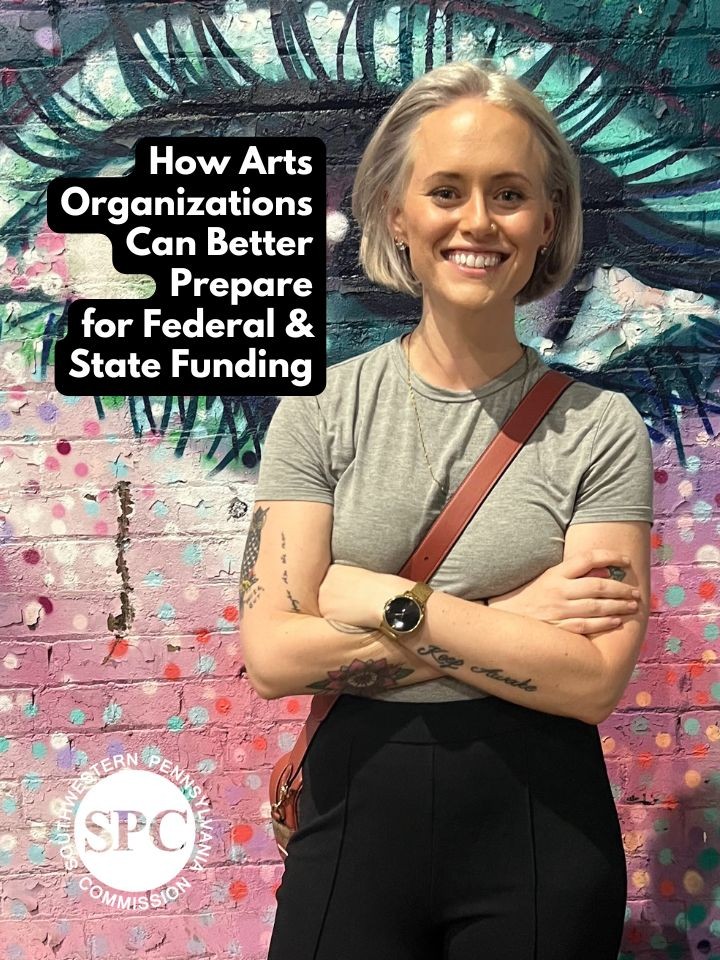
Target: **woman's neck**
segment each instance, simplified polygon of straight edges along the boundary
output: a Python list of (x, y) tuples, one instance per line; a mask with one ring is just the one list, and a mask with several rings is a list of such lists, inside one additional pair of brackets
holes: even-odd
[(410, 335), (403, 338), (402, 344), (407, 358), (408, 343), (410, 351), (410, 363), (413, 371), (426, 382), (436, 387), (456, 391), (478, 389), (499, 376), (520, 360), (523, 355), (523, 345), (517, 340), (514, 330), (504, 331), (493, 330), (493, 338), (470, 339), (461, 332), (451, 329), (439, 330), (433, 322), (424, 317)]

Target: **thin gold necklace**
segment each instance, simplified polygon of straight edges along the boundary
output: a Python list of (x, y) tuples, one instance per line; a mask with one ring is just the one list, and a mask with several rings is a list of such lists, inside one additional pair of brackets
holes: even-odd
[[(420, 420), (415, 398), (415, 392), (411, 382), (410, 349), (411, 338), (414, 331), (411, 331), (407, 343), (407, 380), (410, 396), (413, 406), (418, 426), (418, 429), (426, 461), (431, 475), (433, 479), (442, 492), (447, 495), (449, 489), (436, 478), (431, 466), (423, 434)], [(529, 368), (529, 360), (527, 346), (523, 344), (523, 355), (525, 358), (525, 363), (524, 376), (521, 391), (521, 399), (524, 395), (525, 385)]]

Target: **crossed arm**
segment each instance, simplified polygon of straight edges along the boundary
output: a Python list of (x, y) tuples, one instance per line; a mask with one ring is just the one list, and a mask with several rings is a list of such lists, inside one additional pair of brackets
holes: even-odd
[[(574, 524), (566, 531), (565, 558), (592, 548), (616, 548), (631, 557), (627, 580), (641, 589), (638, 611), (615, 629), (586, 638), (531, 617), (483, 606), (436, 590), (428, 600), (424, 625), (401, 645), (387, 639), (371, 626), (379, 622), (385, 600), (412, 585), (411, 580), (354, 567), (344, 568), (348, 583), (346, 607), (321, 612), (317, 597), (328, 569), (332, 507), (324, 504), (272, 501), (257, 504), (248, 541), (256, 545), (243, 560), (241, 591), (241, 626), (249, 678), (259, 695), (269, 699), (297, 693), (371, 693), (384, 688), (421, 682), (441, 676), (453, 676), (489, 694), (545, 712), (575, 717), (589, 723), (600, 723), (614, 710), (630, 678), (645, 635), (649, 604), (649, 523), (636, 521)], [(307, 537), (309, 514), (314, 514), (320, 529), (318, 539)]]

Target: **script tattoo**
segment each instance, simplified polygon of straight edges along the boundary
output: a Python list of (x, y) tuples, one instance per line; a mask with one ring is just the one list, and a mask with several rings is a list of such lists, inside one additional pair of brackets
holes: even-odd
[(254, 511), (246, 541), (243, 559), (241, 564), (240, 583), (239, 616), (242, 617), (245, 604), (251, 608), (264, 590), (260, 584), (254, 570), (259, 554), (261, 533), (269, 508), (258, 508)]
[(292, 595), (288, 585), (287, 561), (287, 557), (285, 552), (286, 548), (286, 541), (284, 533), (281, 530), (281, 546), (282, 550), (281, 559), (283, 566), (282, 579), (286, 586), (286, 594), (291, 603), (293, 608), (293, 612), (301, 612), (300, 603)]
[[(417, 654), (425, 656), (429, 655), (442, 669), (457, 669), (464, 664), (464, 660), (454, 657), (438, 646), (430, 644), (416, 649)], [(530, 692), (537, 690), (537, 686), (532, 684), (530, 678), (521, 681), (515, 678), (502, 675), (500, 668), (487, 668), (476, 666), (470, 666), (471, 672), (484, 674), (491, 678)]]
[(502, 676), (499, 668), (485, 668), (474, 666), (470, 666), (471, 672), (485, 674), (493, 679), (499, 680), (506, 684), (520, 688), (529, 691), (536, 691), (538, 687), (530, 683), (530, 678), (521, 681), (509, 676)]
[(442, 668), (456, 669), (465, 662), (461, 659), (448, 655), (447, 651), (442, 650), (439, 646), (430, 644), (424, 647), (418, 648), (416, 652), (421, 655), (430, 655), (435, 662)]
[(396, 687), (399, 681), (413, 673), (412, 669), (388, 664), (386, 659), (362, 661), (356, 658), (350, 664), (328, 672), (327, 678), (307, 685), (307, 689), (316, 692), (335, 694), (350, 692), (356, 695), (367, 695)]

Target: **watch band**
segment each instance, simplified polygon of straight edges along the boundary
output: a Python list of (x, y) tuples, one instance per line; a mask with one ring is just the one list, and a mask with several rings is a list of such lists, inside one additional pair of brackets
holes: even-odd
[(424, 612), (424, 607), (429, 597), (433, 592), (433, 588), (423, 581), (417, 581), (413, 587), (406, 591), (406, 595), (411, 595), (420, 603)]

